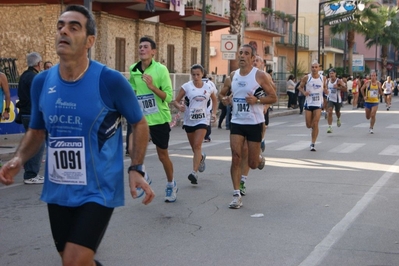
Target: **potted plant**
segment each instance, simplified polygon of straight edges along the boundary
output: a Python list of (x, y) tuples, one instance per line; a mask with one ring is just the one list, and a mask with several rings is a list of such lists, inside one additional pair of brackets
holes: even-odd
[(254, 27), (260, 27), (261, 26), (261, 22), (260, 21), (256, 21), (252, 23)]
[(276, 18), (283, 19), (285, 18), (285, 13), (281, 11), (276, 10), (275, 12), (274, 10), (274, 14)]
[(262, 13), (266, 15), (266, 16), (274, 14), (273, 13), (273, 9), (267, 7), (263, 7), (265, 8), (262, 8)]
[(287, 14), (286, 13), (285, 20), (288, 21), (291, 25), (294, 21), (295, 23), (295, 17), (293, 15)]

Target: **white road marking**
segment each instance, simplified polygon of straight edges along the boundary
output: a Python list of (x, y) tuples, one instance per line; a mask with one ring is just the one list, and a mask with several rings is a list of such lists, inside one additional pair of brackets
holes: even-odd
[(381, 188), (387, 183), (394, 173), (398, 173), (399, 159), (394, 164), (390, 166), (389, 170), (382, 175), (379, 179), (369, 190), (357, 203), (345, 216), (339, 223), (335, 225), (327, 236), (320, 242), (303, 262), (298, 266), (312, 266), (321, 265), (324, 258), (328, 255), (334, 244), (338, 242), (346, 232), (352, 225), (359, 215), (367, 208), (370, 203), (378, 193)]

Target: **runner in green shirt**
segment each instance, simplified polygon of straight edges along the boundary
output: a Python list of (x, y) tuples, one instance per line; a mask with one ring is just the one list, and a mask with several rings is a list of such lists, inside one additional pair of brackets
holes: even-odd
[(153, 59), (156, 52), (156, 44), (150, 37), (142, 37), (139, 42), (138, 50), (140, 61), (130, 66), (130, 82), (136, 94), (143, 112), (145, 116), (150, 129), (150, 134), (152, 141), (156, 146), (157, 153), (160, 160), (163, 165), (167, 178), (165, 202), (175, 202), (178, 189), (173, 177), (173, 166), (168, 153), (168, 145), (170, 137), (170, 133), (171, 129), (169, 123), (171, 120), (171, 112), (168, 104), (172, 101), (173, 91), (168, 69), (163, 65)]

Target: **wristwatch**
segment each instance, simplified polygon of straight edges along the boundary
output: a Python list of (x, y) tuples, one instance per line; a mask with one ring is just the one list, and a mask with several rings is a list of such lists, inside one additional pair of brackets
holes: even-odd
[(260, 104), (261, 103), (260, 100), (261, 99), (257, 99), (256, 103)]
[(142, 175), (143, 177), (145, 176), (145, 172), (143, 170), (143, 165), (141, 164), (139, 165), (131, 165), (128, 169), (128, 173), (130, 173), (130, 171), (135, 171)]
[(5, 112), (9, 113), (10, 112), (10, 108), (8, 107), (7, 107), (3, 110), (5, 110)]

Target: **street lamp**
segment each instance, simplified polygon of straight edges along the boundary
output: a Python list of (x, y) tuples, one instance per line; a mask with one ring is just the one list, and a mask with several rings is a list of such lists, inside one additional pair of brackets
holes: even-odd
[[(377, 66), (377, 54), (378, 42), (379, 36), (377, 33), (376, 38), (375, 47), (376, 45), (375, 54), (375, 71), (378, 75)], [(384, 28), (387, 27), (389, 27), (391, 25), (391, 21), (389, 20), (388, 19), (385, 23)]]

